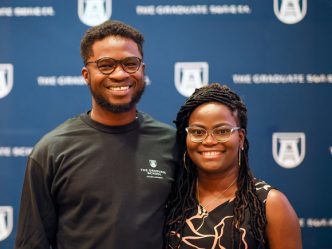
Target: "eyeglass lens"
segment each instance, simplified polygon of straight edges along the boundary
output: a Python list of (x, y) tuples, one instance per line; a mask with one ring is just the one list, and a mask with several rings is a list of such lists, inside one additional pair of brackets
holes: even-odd
[(119, 63), (120, 63), (124, 71), (126, 71), (128, 73), (135, 73), (139, 68), (141, 64), (141, 59), (140, 59), (136, 57), (128, 57), (122, 60), (117, 60), (110, 58), (103, 58), (96, 61), (97, 65), (97, 66), (102, 73), (105, 74), (110, 74), (114, 71), (118, 64)]
[[(227, 141), (229, 138), (232, 132), (237, 129), (235, 129), (230, 127), (220, 127), (213, 129), (211, 132), (213, 137), (218, 141)], [(202, 142), (207, 137), (209, 132), (206, 130), (202, 128), (188, 127), (188, 129), (187, 130), (193, 142)]]

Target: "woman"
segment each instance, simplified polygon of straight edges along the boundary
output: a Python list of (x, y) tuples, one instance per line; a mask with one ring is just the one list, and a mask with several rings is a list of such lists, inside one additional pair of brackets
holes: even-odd
[(182, 167), (180, 167), (174, 189), (168, 204), (168, 215), (165, 226), (166, 242), (166, 248), (222, 248), (233, 249), (244, 248), (297, 249), (302, 247), (299, 222), (296, 214), (285, 195), (264, 182), (253, 177), (248, 164), (248, 154), (249, 144), (246, 136), (247, 124), (247, 110), (245, 105), (238, 95), (225, 86), (216, 83), (197, 89), (181, 108), (175, 121), (177, 128), (177, 136), (183, 155)]

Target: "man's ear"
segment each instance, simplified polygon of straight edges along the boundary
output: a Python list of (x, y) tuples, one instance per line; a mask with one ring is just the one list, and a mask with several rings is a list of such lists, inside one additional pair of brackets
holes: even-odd
[(84, 78), (86, 83), (89, 84), (89, 72), (87, 68), (85, 67), (83, 67), (81, 73), (83, 77)]

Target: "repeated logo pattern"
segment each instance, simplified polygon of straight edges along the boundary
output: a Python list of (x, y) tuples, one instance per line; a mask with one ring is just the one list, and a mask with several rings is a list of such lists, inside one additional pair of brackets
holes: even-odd
[(11, 64), (0, 64), (0, 98), (3, 98), (8, 95), (11, 91), (13, 87), (13, 65)]
[(274, 0), (274, 6), (273, 4), (275, 14), (280, 21), (286, 24), (294, 24), (299, 22), (305, 17), (307, 9), (307, 0)]
[(186, 97), (188, 97), (193, 93), (195, 89), (203, 86), (208, 84), (209, 77), (208, 72), (209, 74), (209, 67), (207, 62), (177, 62), (175, 65), (175, 86), (179, 93)]
[(0, 206), (0, 241), (4, 240), (9, 237), (10, 233), (11, 234), (13, 227), (13, 207), (9, 206)]
[(85, 24), (89, 26), (95, 26), (100, 24), (107, 20), (111, 17), (112, 9), (112, 1), (110, 0), (78, 0), (78, 15), (81, 21)]
[(272, 140), (272, 147), (273, 157), (276, 162), (282, 167), (290, 169), (298, 166), (303, 160), (305, 156), (305, 133), (273, 133)]

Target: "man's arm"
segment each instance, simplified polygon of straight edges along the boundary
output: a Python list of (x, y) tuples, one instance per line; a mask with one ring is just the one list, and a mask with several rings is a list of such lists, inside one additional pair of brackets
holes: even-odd
[(56, 231), (57, 219), (55, 209), (52, 198), (50, 194), (51, 178), (48, 172), (37, 162), (29, 157), (27, 164), (21, 199), (19, 218), (16, 238), (15, 249), (49, 249), (51, 244), (53, 244)]

